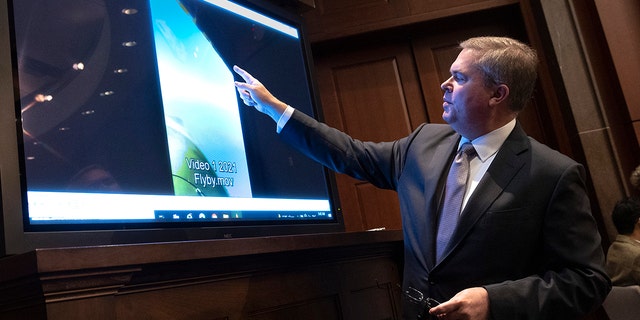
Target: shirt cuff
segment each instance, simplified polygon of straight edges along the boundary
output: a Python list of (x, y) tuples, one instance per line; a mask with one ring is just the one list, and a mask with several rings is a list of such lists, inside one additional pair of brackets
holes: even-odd
[(287, 106), (287, 107), (279, 119), (277, 123), (277, 133), (280, 133), (288, 121), (291, 117), (295, 109), (291, 106)]

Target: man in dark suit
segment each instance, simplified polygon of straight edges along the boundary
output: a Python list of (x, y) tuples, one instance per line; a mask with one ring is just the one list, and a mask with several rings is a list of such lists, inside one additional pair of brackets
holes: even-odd
[[(444, 93), (443, 118), (449, 125), (423, 124), (407, 137), (391, 142), (374, 143), (358, 141), (295, 110), (276, 98), (257, 80), (240, 68), (234, 68), (246, 82), (235, 82), (242, 101), (275, 119), (280, 137), (302, 152), (332, 169), (368, 181), (381, 188), (396, 190), (400, 199), (405, 251), (403, 316), (407, 319), (421, 319), (431, 315), (443, 319), (575, 319), (596, 309), (612, 287), (603, 267), (604, 255), (585, 189), (585, 171), (581, 165), (528, 137), (515, 119), (531, 96), (535, 85), (537, 64), (536, 53), (527, 46), (510, 38), (480, 37), (461, 42), (462, 51), (450, 68), (451, 77), (440, 86)], [(466, 142), (470, 142), (476, 151), (471, 154), (468, 180), (456, 226), (448, 241), (440, 241), (439, 226), (442, 214), (448, 173), (457, 150)]]

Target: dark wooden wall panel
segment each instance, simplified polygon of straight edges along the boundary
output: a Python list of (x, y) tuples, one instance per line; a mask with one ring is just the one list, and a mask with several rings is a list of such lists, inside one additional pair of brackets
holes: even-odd
[(343, 121), (342, 125), (345, 130), (350, 132), (354, 138), (364, 138), (374, 141), (386, 141), (398, 138), (411, 131), (406, 101), (404, 97), (403, 83), (401, 81), (395, 57), (389, 57), (381, 60), (369, 61), (363, 61), (358, 64), (333, 69), (333, 76), (338, 93), (338, 104), (341, 108)]
[(448, 1), (428, 0), (321, 0), (315, 0), (315, 9), (306, 11), (303, 15), (308, 26), (309, 36), (312, 41), (323, 41), (375, 31), (407, 25), (414, 23), (459, 15), (518, 3), (518, 0), (452, 0)]
[(201, 319), (254, 320), (277, 319), (353, 319), (399, 319), (402, 237), (399, 231), (345, 233), (239, 239), (76, 248), (44, 249), (26, 254), (0, 259), (0, 319), (59, 319), (70, 320), (157, 319), (186, 320)]
[[(326, 123), (348, 133), (357, 139), (377, 142), (394, 140), (407, 135), (421, 123), (426, 121), (426, 112), (410, 43), (405, 42), (386, 45), (371, 44), (363, 47), (353, 46), (353, 51), (337, 51), (337, 55), (318, 56), (316, 65), (319, 89), (323, 105), (323, 112)], [(336, 182), (340, 195), (346, 229), (352, 231), (378, 228), (401, 229), (397, 194), (392, 191), (380, 190), (344, 175), (336, 175)]]
[(414, 14), (433, 12), (444, 10), (451, 10), (452, 8), (461, 7), (472, 5), (482, 5), (485, 3), (490, 6), (496, 3), (496, 1), (478, 0), (451, 0), (447, 1), (437, 0), (407, 0), (411, 13)]
[(354, 181), (354, 184), (357, 196), (357, 200), (360, 210), (360, 214), (363, 224), (363, 229), (367, 230), (375, 228), (382, 228), (399, 230), (402, 228), (399, 210), (399, 201), (396, 193), (392, 191), (380, 189), (368, 183)]

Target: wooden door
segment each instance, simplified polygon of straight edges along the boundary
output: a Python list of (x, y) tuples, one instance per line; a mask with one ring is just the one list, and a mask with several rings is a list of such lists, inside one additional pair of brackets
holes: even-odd
[[(347, 132), (356, 139), (372, 141), (391, 141), (407, 135), (419, 124), (427, 120), (411, 48), (408, 42), (356, 46), (355, 50), (341, 50), (334, 54), (325, 55), (316, 59), (318, 86), (321, 96), (324, 117), (327, 124)], [(393, 191), (381, 190), (367, 183), (353, 179), (344, 175), (337, 175), (336, 180), (344, 215), (346, 231), (366, 230), (374, 228), (401, 229), (397, 194)]]

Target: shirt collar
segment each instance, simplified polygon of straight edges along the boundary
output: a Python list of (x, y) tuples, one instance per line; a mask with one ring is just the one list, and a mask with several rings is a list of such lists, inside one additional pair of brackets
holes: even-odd
[(497, 129), (477, 138), (472, 141), (465, 137), (462, 137), (459, 144), (458, 149), (466, 142), (471, 142), (475, 149), (479, 159), (483, 162), (495, 155), (515, 127), (516, 123), (516, 119), (514, 118), (505, 125)]

